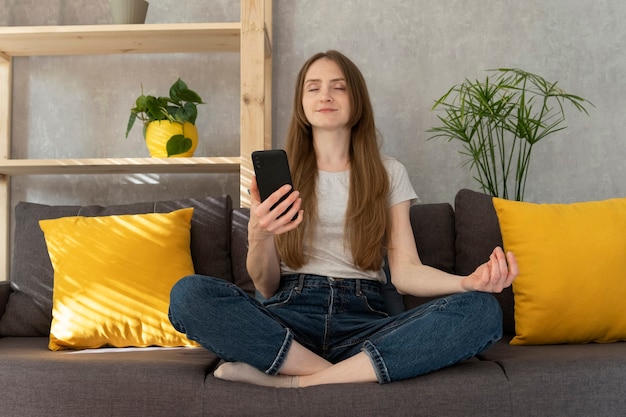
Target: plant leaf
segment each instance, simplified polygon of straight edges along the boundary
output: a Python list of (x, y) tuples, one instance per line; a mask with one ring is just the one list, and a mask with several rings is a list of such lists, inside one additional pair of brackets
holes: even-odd
[(184, 90), (187, 90), (188, 88), (186, 84), (182, 79), (178, 78), (170, 88), (169, 93), (170, 98), (175, 102), (180, 102), (181, 100), (179, 97), (180, 92)]
[(166, 145), (166, 149), (168, 157), (169, 157), (187, 152), (192, 146), (192, 139), (186, 138), (182, 135), (173, 135), (168, 141)]
[(137, 113), (132, 111), (131, 112), (127, 125), (127, 127), (125, 135), (126, 139), (128, 137), (129, 133), (133, 126), (137, 118)]

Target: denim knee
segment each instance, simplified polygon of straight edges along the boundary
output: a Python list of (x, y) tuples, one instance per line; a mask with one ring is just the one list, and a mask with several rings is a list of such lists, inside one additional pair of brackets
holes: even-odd
[(498, 339), (502, 338), (503, 320), (503, 313), (500, 304), (494, 295), (488, 293), (476, 292), (477, 293), (472, 293), (482, 305), (482, 309), (480, 311), (482, 312), (485, 325), (485, 327), (493, 331)]
[(483, 346), (479, 346), (475, 354), (477, 354), (488, 348), (494, 343), (502, 338), (503, 334), (503, 315), (501, 307), (497, 299), (491, 293), (477, 292), (472, 292), (464, 295), (469, 299), (471, 307), (469, 312), (472, 316), (475, 324), (475, 330), (478, 342), (480, 340), (478, 336), (482, 336)]
[(173, 286), (170, 296), (169, 318), (174, 327), (179, 331), (186, 334), (188, 338), (195, 341), (224, 360), (245, 362), (269, 374), (278, 373), (293, 339), (292, 332), (279, 323), (262, 305), (235, 284), (218, 278), (196, 275), (192, 275), (183, 278)]
[(189, 304), (188, 294), (194, 294), (193, 287), (197, 286), (196, 282), (198, 277), (194, 275), (190, 275), (183, 278), (176, 282), (170, 291), (170, 301), (168, 313), (169, 320), (176, 330), (183, 333), (186, 333), (183, 325), (186, 308)]
[(189, 275), (177, 281), (170, 291), (170, 302), (168, 314), (170, 321), (177, 331), (187, 333), (184, 323), (190, 320), (198, 319), (199, 308), (202, 304), (207, 302), (214, 286), (211, 285), (211, 281), (218, 279), (200, 275)]

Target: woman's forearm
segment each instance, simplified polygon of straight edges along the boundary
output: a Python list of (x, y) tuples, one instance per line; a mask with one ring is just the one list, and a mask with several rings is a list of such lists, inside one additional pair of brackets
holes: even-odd
[(519, 268), (514, 254), (510, 252), (506, 253), (499, 246), (492, 251), (488, 261), (478, 266), (475, 271), (466, 276), (457, 276), (423, 264), (419, 260), (413, 259), (403, 261), (397, 258), (390, 258), (390, 266), (392, 281), (400, 293), (418, 296), (438, 296), (468, 291), (478, 291), (492, 293), (499, 293), (510, 286), (519, 273)]
[(274, 243), (274, 238), (271, 236), (264, 239), (250, 239), (248, 243), (248, 251), (246, 263), (247, 270), (256, 288), (266, 299), (275, 293), (280, 281), (280, 267), (279, 258)]
[(465, 291), (462, 284), (463, 277), (451, 274), (426, 265), (414, 263), (408, 263), (392, 269), (392, 281), (399, 293), (416, 296), (441, 296)]

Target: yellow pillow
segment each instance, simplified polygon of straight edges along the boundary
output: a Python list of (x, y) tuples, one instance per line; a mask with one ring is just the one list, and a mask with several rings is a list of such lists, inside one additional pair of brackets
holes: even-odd
[(53, 307), (49, 344), (51, 350), (70, 348), (95, 348), (107, 345), (116, 347), (175, 346), (196, 345), (172, 327), (168, 319), (169, 292), (176, 281), (194, 272), (190, 251), (190, 223), (194, 208), (188, 208), (167, 213), (90, 217), (69, 217), (40, 221), (54, 270)]
[(515, 307), (516, 336), (510, 342), (514, 345), (604, 342), (626, 340), (626, 232), (626, 198), (601, 201), (566, 204), (538, 204), (510, 201), (494, 198), (494, 204), (498, 217), (505, 249), (513, 251), (519, 261), (520, 274), (513, 284)]

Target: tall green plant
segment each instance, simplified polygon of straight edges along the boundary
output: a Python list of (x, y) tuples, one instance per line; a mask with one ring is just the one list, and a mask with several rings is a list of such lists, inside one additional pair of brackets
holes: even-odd
[[(549, 135), (566, 128), (564, 105), (568, 101), (578, 110), (588, 115), (585, 104), (594, 105), (584, 98), (567, 93), (557, 86), (557, 82), (549, 82), (540, 76), (518, 69), (502, 68), (492, 71), (494, 76), (487, 76), (484, 82), (467, 80), (453, 87), (434, 103), (433, 110), (440, 109), (444, 113), (437, 116), (442, 125), (427, 131), (435, 134), (428, 139), (440, 137), (452, 140), (460, 140), (463, 144), (463, 150), (459, 152), (469, 158), (463, 163), (476, 171), (476, 179), (484, 192), (503, 198), (523, 201), (530, 159), (534, 145)], [(509, 189), (513, 187), (514, 195)]]

